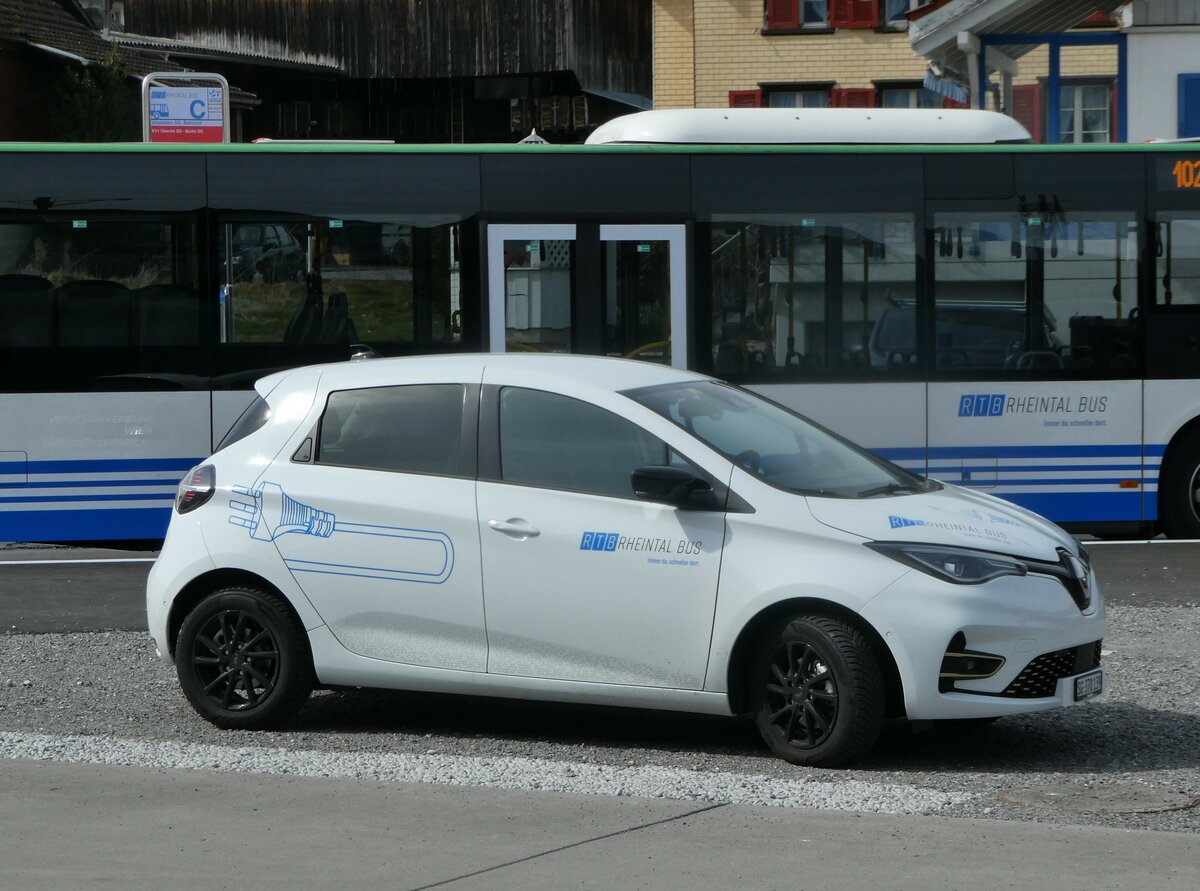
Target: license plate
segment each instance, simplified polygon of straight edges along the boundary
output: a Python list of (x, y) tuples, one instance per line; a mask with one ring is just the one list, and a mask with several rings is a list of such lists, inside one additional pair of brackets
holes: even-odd
[(1074, 683), (1074, 701), (1081, 701), (1099, 695), (1103, 689), (1103, 670), (1098, 670), (1076, 677)]

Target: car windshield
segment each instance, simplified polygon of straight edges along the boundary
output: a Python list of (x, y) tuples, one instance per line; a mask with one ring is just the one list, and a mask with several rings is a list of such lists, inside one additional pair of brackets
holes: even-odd
[(630, 390), (623, 394), (663, 416), (711, 448), (769, 484), (799, 494), (846, 498), (868, 498), (928, 491), (940, 487), (876, 457), (782, 407), (745, 390), (712, 381), (698, 381)]

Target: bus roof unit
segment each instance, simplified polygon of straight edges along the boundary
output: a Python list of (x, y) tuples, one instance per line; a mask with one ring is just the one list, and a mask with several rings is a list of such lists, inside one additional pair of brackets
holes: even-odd
[(618, 117), (598, 127), (587, 140), (587, 144), (835, 144), (995, 144), (1032, 142), (1029, 132), (1013, 118), (996, 112), (974, 110), (843, 108), (803, 109), (766, 108), (760, 109), (678, 109), (646, 111)]

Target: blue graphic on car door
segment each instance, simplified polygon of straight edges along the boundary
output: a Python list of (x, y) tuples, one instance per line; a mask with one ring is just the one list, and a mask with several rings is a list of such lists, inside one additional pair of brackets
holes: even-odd
[[(288, 496), (278, 484), (264, 481), (254, 489), (238, 486), (232, 491), (242, 499), (230, 499), (230, 524), (248, 529), (251, 539), (275, 543), (290, 570), (298, 572), (340, 575), (441, 585), (451, 576), (454, 563), (454, 546), (449, 536), (438, 531), (339, 521), (335, 514), (300, 502)], [(339, 544), (355, 544), (354, 552), (371, 554), (370, 564), (314, 559), (321, 554), (313, 539), (337, 539)]]

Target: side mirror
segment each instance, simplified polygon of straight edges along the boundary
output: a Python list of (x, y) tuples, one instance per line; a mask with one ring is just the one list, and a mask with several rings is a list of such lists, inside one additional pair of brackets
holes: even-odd
[(664, 465), (642, 466), (631, 473), (633, 492), (639, 499), (670, 504), (678, 506), (691, 505), (698, 507), (714, 507), (713, 491), (709, 483), (682, 468)]

